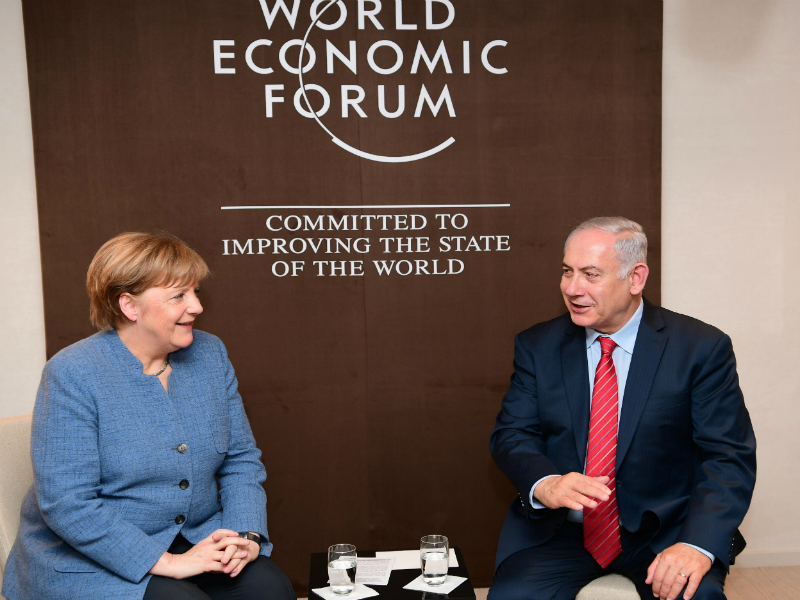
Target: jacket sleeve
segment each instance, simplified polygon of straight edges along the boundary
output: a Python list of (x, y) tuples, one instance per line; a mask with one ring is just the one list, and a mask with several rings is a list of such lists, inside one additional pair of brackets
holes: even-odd
[(532, 512), (529, 495), (534, 484), (545, 476), (561, 474), (556, 466), (545, 454), (545, 444), (543, 440), (539, 416), (536, 375), (534, 358), (522, 334), (518, 334), (515, 339), (514, 373), (511, 378), (510, 387), (503, 400), (490, 441), (492, 455), (497, 465), (505, 474), (517, 490), (526, 513), (530, 516), (541, 516), (542, 510)]
[(750, 418), (739, 386), (735, 359), (730, 338), (724, 335), (717, 341), (705, 363), (701, 365), (693, 381), (692, 398), (693, 435), (697, 450), (694, 483), (689, 501), (687, 515), (677, 540), (706, 549), (728, 566), (735, 533), (743, 519), (749, 506), (756, 479), (756, 441)]
[(229, 449), (223, 462), (217, 473), (223, 511), (222, 527), (240, 532), (249, 531), (259, 534), (262, 538), (261, 555), (270, 556), (273, 547), (268, 538), (266, 507), (266, 495), (263, 485), (266, 479), (266, 470), (260, 459), (261, 453), (256, 444), (238, 389), (238, 382), (224, 346), (218, 339), (224, 375), (231, 432)]
[(31, 451), (34, 473), (34, 485), (39, 508), (47, 526), (74, 549), (121, 577), (135, 583), (141, 581), (165, 550), (159, 543), (108, 506), (101, 495), (101, 475), (98, 436), (98, 419), (95, 399), (90, 390), (84, 387), (87, 378), (81, 376), (69, 362), (50, 361), (45, 368), (37, 396), (33, 420)]

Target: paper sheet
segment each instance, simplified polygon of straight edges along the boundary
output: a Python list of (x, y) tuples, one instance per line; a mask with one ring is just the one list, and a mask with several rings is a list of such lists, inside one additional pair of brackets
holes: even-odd
[(383, 585), (388, 585), (389, 579), (396, 559), (394, 557), (384, 558), (377, 558), (357, 557), (356, 584)]
[[(376, 552), (376, 558), (390, 558), (394, 557), (396, 559), (392, 570), (414, 569), (421, 570), (420, 557), (420, 550), (408, 550), (406, 551)], [(455, 553), (452, 549), (449, 552), (449, 567), (458, 567), (458, 562)]]

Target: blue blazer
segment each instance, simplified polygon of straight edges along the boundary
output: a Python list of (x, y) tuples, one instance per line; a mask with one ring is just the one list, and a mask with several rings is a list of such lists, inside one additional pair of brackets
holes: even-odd
[[(730, 337), (703, 322), (645, 303), (626, 384), (619, 424), (616, 469), (616, 488), (621, 522), (628, 531), (637, 531), (643, 522), (658, 529), (650, 546), (656, 553), (677, 542), (691, 543), (714, 554), (727, 568), (745, 544), (737, 529), (749, 507), (756, 477), (755, 436), (739, 385)], [(565, 521), (568, 510), (532, 509), (528, 495), (534, 483), (546, 475), (583, 472), (587, 447), (590, 401), (585, 329), (573, 324), (569, 314), (527, 329), (516, 337), (514, 372), (491, 438), (491, 450), (496, 463), (517, 489), (520, 497), (512, 503), (503, 526), (497, 552), (496, 567), (514, 552), (541, 544), (551, 538)]]
[(34, 408), (31, 449), (35, 482), (22, 504), (20, 529), (6, 566), (2, 594), (11, 600), (142, 599), (150, 577), (147, 573), (179, 533), (195, 544), (218, 528), (258, 532), (266, 540), (260, 553), (270, 555), (272, 547), (267, 538), (265, 472), (237, 388), (237, 381), (222, 342), (210, 334), (195, 330), (193, 344), (170, 355), (172, 370), (167, 393), (156, 377), (142, 374), (142, 366), (113, 331), (102, 331), (59, 352), (46, 364)]

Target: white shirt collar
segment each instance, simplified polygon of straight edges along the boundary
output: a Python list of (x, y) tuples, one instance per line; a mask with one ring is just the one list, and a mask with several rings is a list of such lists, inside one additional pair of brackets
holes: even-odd
[[(636, 311), (625, 325), (615, 333), (608, 336), (620, 347), (629, 354), (633, 353), (635, 343), (643, 313), (643, 302), (640, 298), (640, 303)], [(595, 341), (595, 340), (603, 334), (589, 327), (585, 327), (586, 333), (586, 344), (588, 349)]]

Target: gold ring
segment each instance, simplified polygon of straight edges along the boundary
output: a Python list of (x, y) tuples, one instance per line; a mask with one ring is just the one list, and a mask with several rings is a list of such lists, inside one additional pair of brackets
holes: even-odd
[(688, 578), (688, 576), (682, 573), (679, 574), (681, 577)]

